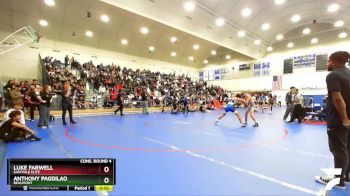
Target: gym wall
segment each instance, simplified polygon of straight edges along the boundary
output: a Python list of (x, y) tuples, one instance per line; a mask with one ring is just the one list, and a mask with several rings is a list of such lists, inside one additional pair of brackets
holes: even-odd
[[(20, 80), (29, 80), (35, 78), (40, 79), (41, 75), (38, 64), (39, 63), (38, 59), (39, 53), (43, 59), (45, 56), (51, 56), (64, 62), (64, 59), (67, 54), (71, 58), (72, 56), (81, 63), (92, 61), (95, 65), (102, 63), (105, 65), (113, 63), (122, 67), (128, 67), (134, 69), (148, 69), (154, 71), (159, 71), (162, 73), (172, 73), (176, 70), (176, 74), (187, 74), (193, 78), (198, 79), (198, 69), (193, 67), (184, 66), (156, 60), (136, 57), (134, 56), (93, 48), (45, 39), (42, 38), (39, 44), (30, 45), (21, 47), (0, 56), (0, 82), (5, 83), (12, 78), (17, 78)], [(0, 39), (2, 39), (10, 33), (0, 32)]]
[[(248, 62), (237, 62), (231, 61), (223, 65), (209, 65), (199, 71), (212, 70), (223, 68), (230, 70), (230, 80), (223, 80), (209, 81), (209, 83), (222, 86), (223, 88), (231, 90), (272, 90), (272, 77), (282, 75), (282, 89), (284, 90), (289, 89), (290, 86), (295, 86), (302, 89), (326, 89), (325, 79), (328, 73), (327, 71), (316, 71), (315, 67), (301, 68), (294, 68), (292, 74), (283, 74), (283, 69), (284, 59), (290, 58), (295, 56), (313, 54), (321, 54), (326, 53), (330, 54), (340, 50), (350, 51), (350, 41), (348, 40), (341, 42), (332, 44), (315, 46), (310, 48), (296, 49), (281, 53), (272, 53), (259, 60)], [(253, 67), (248, 71), (239, 71), (239, 65), (244, 64), (256, 63), (259, 62), (270, 62), (270, 74), (267, 76), (260, 76), (254, 77), (252, 73)]]

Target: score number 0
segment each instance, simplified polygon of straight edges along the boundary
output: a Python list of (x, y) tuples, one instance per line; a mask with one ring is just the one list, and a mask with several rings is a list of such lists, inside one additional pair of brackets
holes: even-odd
[[(104, 169), (103, 169), (105, 173), (108, 173), (109, 171), (110, 170), (108, 166), (105, 166)], [(105, 177), (104, 180), (103, 180), (105, 184), (108, 184), (109, 182), (109, 178), (107, 177)]]

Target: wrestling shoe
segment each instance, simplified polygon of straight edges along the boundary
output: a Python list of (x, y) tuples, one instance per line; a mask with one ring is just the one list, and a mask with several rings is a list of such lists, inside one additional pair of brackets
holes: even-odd
[(29, 137), (28, 140), (31, 141), (39, 141), (42, 139), (38, 137), (37, 137), (33, 135)]
[(24, 141), (24, 139), (22, 138), (16, 138), (12, 140), (15, 142), (19, 142), (19, 143)]
[[(318, 182), (325, 185), (329, 183), (330, 181), (334, 179), (334, 177), (324, 176), (315, 176), (316, 183), (317, 182)], [(344, 183), (340, 184), (338, 184), (333, 187), (341, 189), (346, 189), (346, 187)]]
[(241, 126), (241, 128), (245, 128), (247, 125), (247, 123), (242, 123)]

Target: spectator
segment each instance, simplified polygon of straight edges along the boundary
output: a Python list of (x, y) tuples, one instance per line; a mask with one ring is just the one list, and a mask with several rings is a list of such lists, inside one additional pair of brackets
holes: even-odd
[(285, 101), (287, 106), (283, 119), (284, 123), (285, 122), (288, 116), (292, 113), (293, 108), (292, 95), (293, 90), (294, 92), (295, 87), (290, 87), (290, 90), (286, 95)]
[(39, 105), (41, 101), (40, 101), (39, 97), (40, 93), (38, 89), (37, 89), (35, 84), (31, 84), (30, 87), (30, 89), (28, 93), (28, 97), (27, 97), (30, 107), (30, 120), (33, 121), (34, 121), (34, 114), (35, 108), (38, 108), (38, 112), (39, 110)]
[(141, 97), (143, 109), (143, 114), (149, 114), (148, 109), (148, 97), (147, 93), (145, 89), (143, 89), (141, 93)]
[(20, 85), (16, 85), (14, 89), (10, 92), (11, 101), (12, 105), (14, 105), (20, 103), (23, 105), (23, 96), (20, 91), (21, 88)]
[(42, 100), (42, 101), (39, 106), (39, 111), (40, 119), (39, 117), (38, 127), (46, 129), (49, 125), (48, 125), (50, 117), (50, 105), (52, 100), (51, 91), (51, 86), (49, 85), (45, 85), (43, 89), (40, 93), (40, 97)]
[(14, 107), (5, 112), (3, 121), (4, 122), (0, 123), (0, 126), (5, 122), (11, 119), (10, 118), (10, 116), (9, 118), (10, 113), (17, 110), (18, 111), (22, 114), (20, 114), (21, 117), (19, 121), (19, 123), (23, 124), (24, 126), (25, 124), (25, 119), (24, 112), (22, 110), (23, 106), (20, 102), (15, 104), (12, 106)]
[(42, 139), (38, 137), (37, 138), (35, 131), (32, 130), (26, 126), (20, 123), (21, 117), (21, 112), (17, 110), (13, 111), (9, 114), (10, 119), (3, 123), (0, 127), (0, 139), (2, 139), (5, 143), (13, 141), (21, 142), (25, 140), (26, 135), (29, 135), (28, 140), (33, 141), (39, 141)]
[(294, 106), (293, 109), (291, 119), (289, 122), (290, 123), (297, 119), (300, 124), (302, 121), (302, 115), (303, 117), (302, 108), (302, 100), (303, 98), (300, 93), (299, 95), (299, 90), (296, 88), (295, 88), (292, 93), (292, 102)]
[(65, 67), (67, 67), (69, 62), (69, 58), (67, 54), (64, 60), (65, 60)]
[(313, 108), (314, 104), (314, 97), (312, 96), (310, 96), (308, 106), (309, 104), (309, 107)]

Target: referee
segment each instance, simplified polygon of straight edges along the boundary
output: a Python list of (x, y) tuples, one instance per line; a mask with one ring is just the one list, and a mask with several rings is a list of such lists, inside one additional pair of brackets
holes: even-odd
[(116, 115), (119, 110), (120, 112), (121, 117), (123, 114), (124, 116), (123, 111), (123, 107), (124, 109), (123, 102), (123, 97), (122, 92), (123, 91), (119, 90), (116, 101), (117, 101), (117, 106), (118, 108), (114, 111), (115, 115)]
[[(350, 61), (350, 56), (348, 52), (343, 51), (339, 51), (332, 54), (329, 58), (327, 66), (329, 73), (326, 80), (328, 92), (327, 109), (327, 130), (329, 147), (334, 157), (334, 167), (337, 168), (342, 169), (340, 176), (335, 176), (336, 178), (340, 178), (340, 183), (334, 187), (345, 189), (345, 183), (350, 183), (350, 175), (349, 177), (350, 169), (349, 159), (350, 153), (350, 119), (349, 121), (350, 113), (350, 70), (344, 65)], [(316, 176), (316, 181), (325, 184), (331, 181), (335, 177), (322, 177)]]
[(72, 90), (70, 85), (68, 81), (66, 81), (65, 85), (64, 83), (64, 87), (62, 90), (62, 119), (63, 125), (67, 125), (65, 118), (66, 118), (66, 113), (68, 109), (68, 111), (71, 125), (72, 124), (76, 124), (76, 123), (73, 119), (73, 114), (72, 109), (73, 111), (73, 105), (74, 91)]

